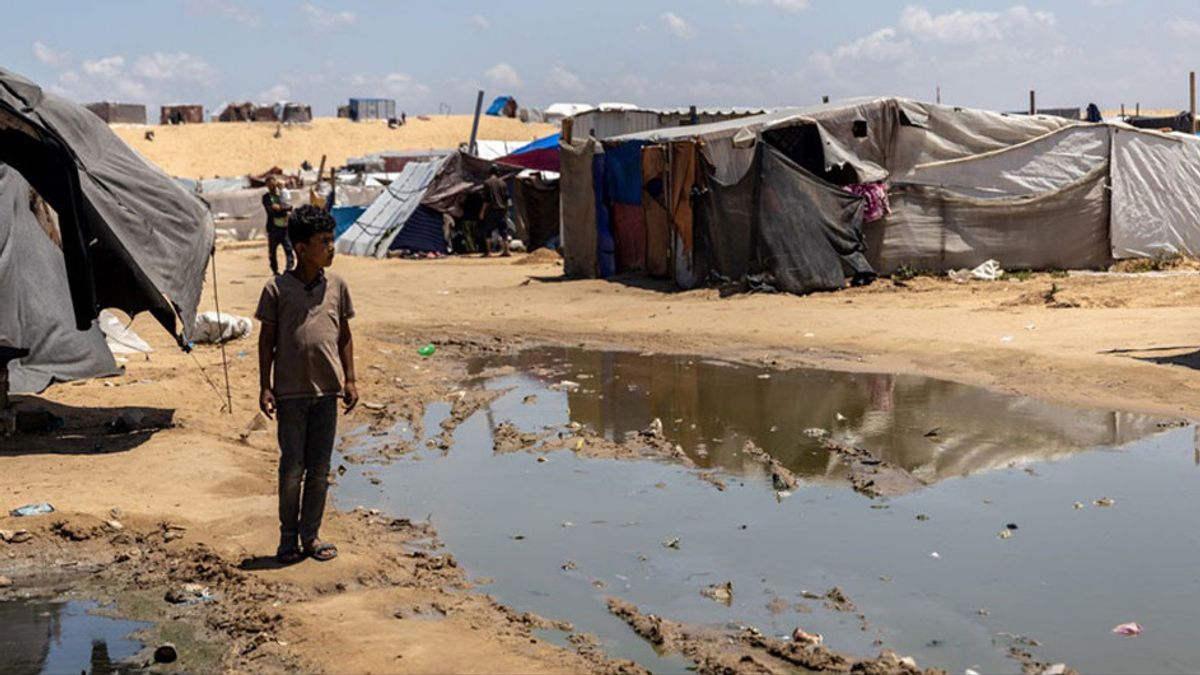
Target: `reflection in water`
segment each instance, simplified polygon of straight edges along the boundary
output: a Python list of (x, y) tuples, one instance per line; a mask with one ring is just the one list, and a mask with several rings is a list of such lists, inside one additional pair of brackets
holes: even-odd
[(66, 673), (83, 672), (95, 675), (108, 675), (122, 670), (118, 663), (136, 653), (140, 644), (124, 637), (147, 624), (93, 615), (88, 612), (96, 606), (92, 603), (58, 603), (9, 601), (0, 603), (0, 675), (32, 675), (40, 673)]
[(700, 466), (721, 468), (740, 473), (759, 473), (763, 467), (740, 454), (747, 439), (768, 450), (791, 470), (810, 479), (839, 478), (845, 473), (837, 455), (824, 451), (821, 440), (805, 432), (823, 428), (837, 441), (860, 446), (928, 483), (1011, 465), (1059, 458), (1088, 448), (1120, 446), (1159, 431), (1159, 419), (1122, 412), (1080, 410), (949, 382), (913, 376), (844, 373), (806, 369), (774, 371), (678, 356), (588, 351), (570, 348), (546, 348), (478, 361), (471, 367), (476, 374), (489, 367), (512, 365), (548, 385), (566, 379), (579, 382), (581, 387), (568, 393), (570, 419), (615, 440), (644, 427), (654, 418), (662, 419), (666, 431)]

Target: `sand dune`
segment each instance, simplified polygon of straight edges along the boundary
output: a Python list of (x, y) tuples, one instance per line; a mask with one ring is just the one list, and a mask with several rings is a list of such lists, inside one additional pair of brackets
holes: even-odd
[[(115, 125), (114, 131), (140, 153), (172, 175), (194, 179), (260, 173), (274, 166), (294, 172), (305, 159), (316, 166), (324, 153), (332, 165), (343, 165), (347, 158), (376, 152), (454, 148), (469, 140), (472, 122), (471, 116), (433, 116), (427, 121), (411, 118), (405, 127), (390, 130), (383, 121), (352, 122), (344, 119), (318, 118), (310, 124), (282, 127), (281, 138), (274, 138), (277, 124), (243, 122), (172, 126)], [(545, 124), (525, 124), (513, 119), (486, 117), (481, 120), (479, 139), (527, 141), (554, 133), (558, 127)], [(154, 141), (145, 140), (146, 130), (154, 130)]]

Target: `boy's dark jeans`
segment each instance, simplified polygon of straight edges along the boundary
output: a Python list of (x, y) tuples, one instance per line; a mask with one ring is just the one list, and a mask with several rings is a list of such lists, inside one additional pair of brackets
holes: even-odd
[(269, 223), (266, 227), (268, 238), (270, 267), (273, 273), (279, 274), (277, 259), (277, 250), (279, 246), (283, 247), (285, 255), (285, 272), (291, 270), (295, 265), (294, 250), (286, 228), (276, 226)]
[(302, 543), (306, 544), (317, 538), (324, 511), (332, 450), (336, 432), (338, 396), (288, 399), (277, 402), (278, 436), (281, 453), (279, 472), (279, 510), (281, 541), (293, 543), (298, 535)]

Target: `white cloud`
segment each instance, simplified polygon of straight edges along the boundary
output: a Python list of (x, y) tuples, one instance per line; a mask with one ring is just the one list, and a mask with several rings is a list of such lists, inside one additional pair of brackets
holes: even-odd
[(316, 31), (329, 31), (347, 27), (354, 24), (357, 16), (352, 12), (344, 10), (342, 11), (326, 10), (310, 2), (305, 2), (302, 6), (302, 10), (310, 25)]
[(732, 0), (736, 4), (750, 6), (769, 6), (780, 10), (792, 12), (804, 10), (808, 8), (809, 4), (809, 0)]
[(1094, 7), (1110, 7), (1122, 5), (1125, 0), (1088, 0), (1088, 4)]
[(479, 14), (476, 14), (469, 17), (468, 22), (475, 27), (484, 30), (488, 30), (490, 27), (490, 21), (485, 17)]
[(124, 56), (116, 55), (93, 60), (85, 60), (82, 64), (82, 69), (84, 74), (95, 77), (106, 78), (110, 78), (115, 76), (120, 73), (124, 65), (125, 61)]
[(859, 59), (882, 62), (892, 61), (909, 56), (913, 52), (910, 40), (900, 37), (895, 29), (889, 27), (881, 29), (861, 38), (837, 47), (834, 52), (834, 57), (840, 59)]
[(547, 77), (547, 81), (549, 85), (563, 91), (572, 92), (583, 92), (585, 88), (579, 76), (569, 70), (561, 65), (556, 64), (552, 66)]
[(1000, 12), (968, 11), (960, 10), (934, 15), (923, 7), (913, 6), (906, 7), (901, 14), (899, 25), (901, 30), (921, 40), (957, 45), (977, 45), (983, 43), (999, 43), (1030, 29), (1051, 29), (1055, 23), (1055, 14), (1045, 11), (1033, 11), (1020, 4)]
[(216, 70), (200, 57), (183, 52), (175, 53), (158, 52), (139, 57), (132, 68), (135, 75), (148, 80), (165, 81), (186, 81), (209, 85), (214, 84), (217, 79)]
[(269, 88), (260, 92), (255, 98), (256, 102), (271, 103), (278, 101), (287, 100), (291, 97), (291, 88), (284, 84), (277, 84)]
[(653, 31), (648, 24), (642, 23), (637, 25), (634, 29), (636, 33), (641, 34), (648, 34)]
[(669, 11), (661, 14), (660, 19), (665, 29), (677, 38), (685, 40), (690, 40), (696, 38), (697, 32), (685, 19), (674, 13)]
[(1200, 21), (1195, 20), (1182, 17), (1178, 17), (1167, 22), (1168, 29), (1173, 35), (1183, 38), (1193, 38), (1200, 37)]
[(187, 0), (185, 6), (188, 13), (195, 16), (213, 16), (249, 26), (257, 26), (260, 22), (260, 18), (256, 12), (232, 0)]
[(68, 52), (56, 50), (39, 41), (35, 41), (32, 48), (35, 58), (40, 62), (49, 65), (62, 65), (69, 61), (71, 56)]
[(484, 75), (493, 85), (503, 87), (521, 87), (521, 80), (518, 73), (511, 65), (502, 62), (497, 64), (485, 71)]

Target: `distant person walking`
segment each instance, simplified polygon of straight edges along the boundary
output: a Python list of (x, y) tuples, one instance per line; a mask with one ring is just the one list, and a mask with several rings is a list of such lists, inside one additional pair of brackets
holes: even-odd
[(292, 207), (283, 200), (281, 183), (276, 177), (269, 177), (267, 181), (267, 192), (262, 196), (262, 201), (266, 214), (266, 231), (268, 240), (270, 268), (275, 275), (280, 275), (277, 259), (277, 248), (282, 245), (285, 253), (285, 272), (291, 270), (295, 265), (295, 257), (293, 247), (288, 235), (287, 220)]
[(510, 256), (508, 227), (507, 222), (507, 213), (509, 206), (509, 195), (506, 181), (500, 176), (501, 170), (499, 165), (493, 164), (489, 170), (489, 176), (484, 183), (484, 195), (481, 217), (484, 223), (485, 243), (484, 257), (491, 256), (493, 245), (498, 243), (504, 257)]
[(325, 509), (331, 454), (336, 436), (338, 399), (344, 403), (346, 414), (353, 410), (358, 401), (350, 320), (355, 314), (347, 284), (340, 276), (328, 270), (335, 256), (334, 238), (335, 222), (330, 214), (307, 204), (291, 214), (287, 224), (299, 263), (295, 269), (266, 281), (255, 316), (261, 323), (258, 349), (260, 365), (260, 410), (269, 418), (277, 415), (280, 452), (278, 504), (281, 537), (276, 556), (283, 565), (298, 562), (306, 556), (325, 562), (337, 556), (337, 546), (320, 540), (319, 533)]

